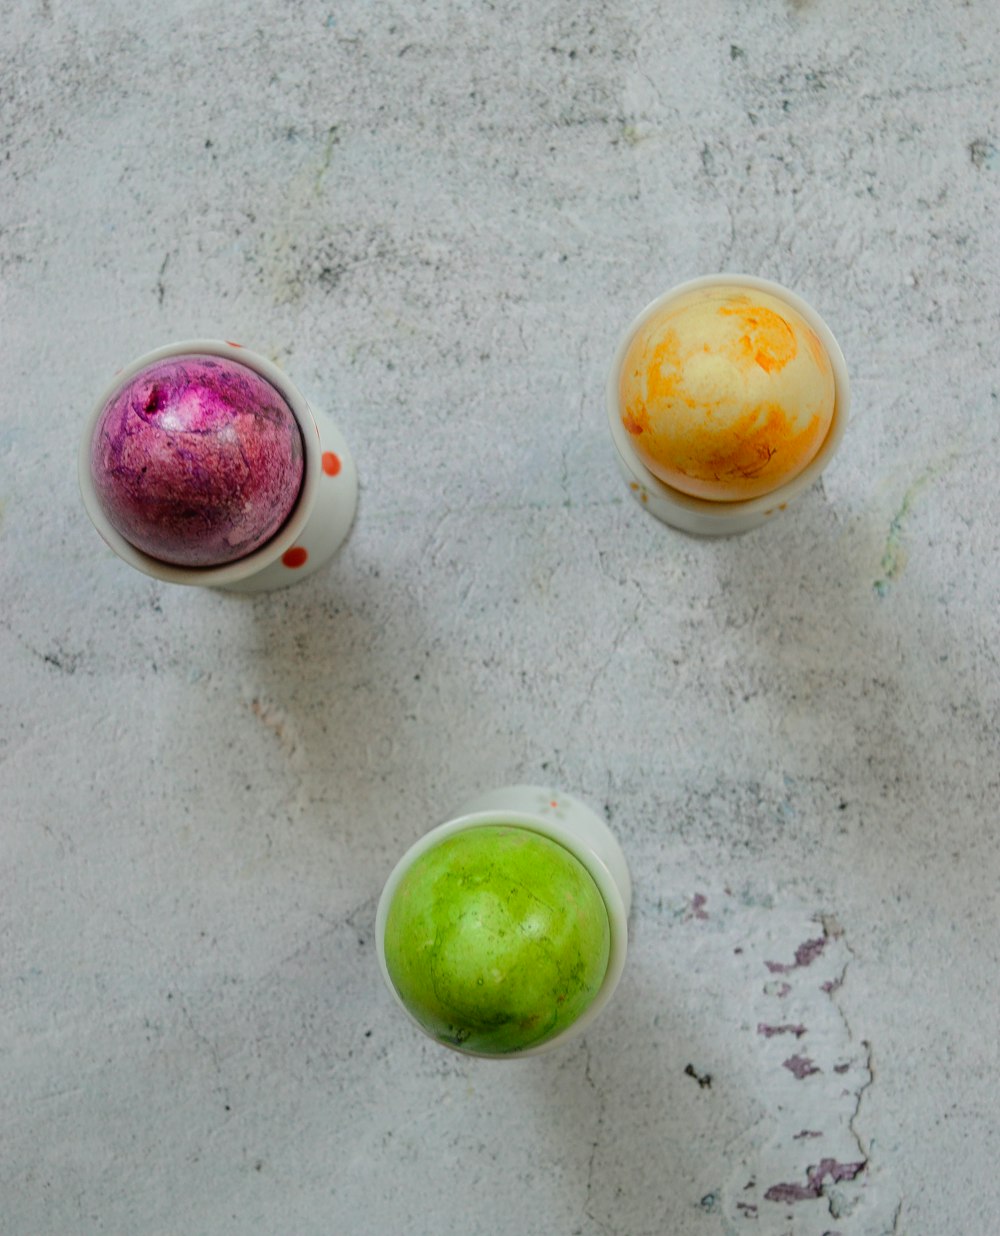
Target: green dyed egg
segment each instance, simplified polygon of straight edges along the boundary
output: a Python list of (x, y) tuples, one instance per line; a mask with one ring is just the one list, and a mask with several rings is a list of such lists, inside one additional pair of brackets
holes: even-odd
[(388, 910), (384, 940), (385, 960), (393, 985), (408, 1009), (425, 1029), (442, 1042), (481, 1054), (510, 1054), (541, 1044), (569, 1027), (591, 1003), (603, 983), (610, 952), (610, 923), (601, 893), (584, 865), (559, 843), (521, 827), (500, 825), (472, 828), (450, 836), (418, 857), (399, 883)]

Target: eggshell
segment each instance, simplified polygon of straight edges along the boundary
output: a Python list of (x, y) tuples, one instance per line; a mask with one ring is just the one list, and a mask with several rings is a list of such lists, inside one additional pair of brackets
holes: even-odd
[(739, 501), (768, 494), (799, 474), (817, 454), (832, 424), (835, 402), (835, 381), (830, 359), (817, 335), (794, 308), (769, 293), (733, 285), (697, 289), (670, 301), (638, 326), (626, 351), (619, 378), (621, 421), (637, 454), (653, 475), (686, 495), (717, 501)]
[(417, 1021), (441, 1042), (475, 1052), (502, 1056), (540, 1044), (566, 1029), (588, 1007), (602, 986), (610, 954), (610, 926), (606, 905), (590, 873), (577, 858), (555, 841), (518, 826), (488, 825), (453, 834), (419, 856), (398, 884), (387, 914), (384, 940), (386, 967), (397, 993)]
[(99, 504), (112, 526), (137, 549), (164, 562), (185, 567), (220, 566), (255, 552), (278, 532), (296, 505), (304, 474), (303, 442), (296, 418), (282, 396), (257, 371), (221, 356), (189, 355), (159, 360), (136, 373), (111, 396), (98, 418), (91, 441), (91, 472)]

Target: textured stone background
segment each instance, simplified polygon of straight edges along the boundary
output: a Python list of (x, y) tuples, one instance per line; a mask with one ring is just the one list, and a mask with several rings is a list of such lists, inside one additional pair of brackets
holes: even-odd
[[(998, 1210), (997, 1047), (1000, 556), (998, 316), (1000, 309), (1000, 37), (991, 0), (709, 0), (681, 3), (402, 3), (7, 0), (0, 67), (0, 495), (2, 890), (0, 901), (0, 1227), (6, 1236), (296, 1233), (651, 1236), (992, 1234)], [(567, 787), (605, 811), (625, 847), (637, 883), (629, 962), (614, 1005), (582, 1040), (541, 1059), (500, 1066), (450, 1054), (418, 1035), (381, 987), (371, 938), (376, 895), (401, 850), (473, 794), (515, 779)], [(83, 516), (74, 464), (83, 417), (116, 368), (155, 345), (198, 335), (235, 338), (268, 354), (337, 419), (356, 452), (363, 492), (353, 537), (332, 567), (294, 589), (254, 600), (155, 584), (114, 559)], [(739, 539), (702, 543), (646, 517), (617, 477), (604, 424), (603, 383), (619, 332), (646, 301), (680, 279), (728, 268), (779, 279), (812, 301), (840, 338), (853, 377), (854, 415), (843, 449), (820, 483), (774, 524)]]

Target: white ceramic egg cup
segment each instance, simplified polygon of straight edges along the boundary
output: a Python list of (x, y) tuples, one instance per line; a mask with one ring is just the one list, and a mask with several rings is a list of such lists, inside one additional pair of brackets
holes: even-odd
[[(606, 391), (608, 417), (618, 465), (634, 497), (653, 516), (676, 529), (700, 536), (717, 536), (743, 533), (759, 526), (786, 508), (789, 502), (815, 482), (839, 449), (848, 421), (850, 397), (848, 373), (843, 354), (829, 327), (808, 303), (776, 282), (742, 274), (722, 273), (683, 282), (652, 301), (635, 318), (622, 337), (609, 374)], [(741, 287), (770, 294), (796, 310), (816, 334), (829, 355), (835, 383), (835, 399), (832, 423), (817, 455), (798, 475), (766, 495), (734, 502), (703, 499), (690, 496), (663, 482), (648, 469), (637, 453), (621, 420), (619, 393), (620, 372), (629, 347), (637, 331), (670, 302), (688, 293), (721, 285)]]
[[(316, 413), (288, 377), (267, 358), (232, 342), (200, 339), (166, 345), (139, 358), (118, 373), (97, 402), (86, 423), (78, 459), (79, 484), (86, 511), (103, 539), (125, 562), (148, 575), (166, 582), (207, 587), (254, 594), (281, 588), (304, 579), (326, 564), (345, 540), (353, 522), (357, 504), (358, 481), (355, 463), (339, 430), (326, 415)], [(304, 454), (303, 480), (296, 504), (287, 522), (264, 546), (240, 559), (218, 567), (191, 568), (169, 564), (142, 552), (125, 539), (109, 522), (101, 508), (91, 474), (91, 441), (101, 412), (118, 389), (149, 364), (181, 355), (206, 355), (222, 357), (255, 371), (277, 390), (292, 411), (300, 429)]]
[(533, 785), (511, 785), (489, 792), (466, 804), (456, 817), (432, 829), (407, 850), (389, 875), (378, 903), (375, 926), (376, 949), (383, 978), (398, 1004), (424, 1033), (440, 1043), (410, 1012), (393, 985), (386, 962), (384, 946), (386, 922), (393, 897), (406, 872), (420, 856), (449, 836), (474, 828), (503, 825), (533, 831), (561, 845), (582, 863), (596, 883), (606, 906), (610, 928), (610, 951), (604, 980), (592, 1002), (571, 1025), (547, 1041), (519, 1052), (499, 1054), (476, 1052), (449, 1044), (439, 1044), (465, 1054), (492, 1059), (517, 1059), (547, 1052), (583, 1032), (609, 1002), (624, 969), (628, 937), (628, 917), (631, 905), (631, 881), (624, 853), (608, 826), (584, 802), (569, 794)]

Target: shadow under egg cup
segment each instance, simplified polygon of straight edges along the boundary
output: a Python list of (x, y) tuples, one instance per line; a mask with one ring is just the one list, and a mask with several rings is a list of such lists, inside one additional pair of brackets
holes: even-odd
[[(166, 582), (250, 593), (279, 589), (308, 577), (328, 562), (347, 537), (356, 512), (358, 489), (356, 466), (341, 432), (327, 415), (315, 412), (295, 385), (275, 364), (257, 353), (228, 341), (194, 340), (167, 345), (142, 356), (119, 372), (98, 400), (85, 425), (78, 460), (79, 483), (84, 506), (101, 537), (122, 560), (147, 575)], [(294, 416), (300, 432), (304, 456), (303, 479), (294, 508), (280, 530), (259, 549), (222, 566), (187, 567), (170, 564), (140, 551), (112, 526), (101, 507), (91, 473), (91, 442), (103, 409), (119, 389), (150, 364), (181, 356), (216, 356), (255, 371), (279, 393)]]
[[(776, 282), (741, 274), (723, 273), (698, 278), (679, 284), (648, 304), (628, 326), (616, 351), (606, 387), (607, 412), (618, 467), (636, 500), (654, 517), (680, 531), (702, 536), (719, 536), (743, 533), (764, 524), (816, 481), (839, 449), (847, 426), (850, 401), (849, 380), (845, 358), (830, 328), (807, 302)], [(769, 294), (796, 311), (819, 338), (829, 358), (834, 377), (835, 395), (833, 414), (829, 429), (816, 455), (802, 471), (767, 494), (739, 501), (713, 500), (689, 496), (654, 476), (635, 450), (621, 419), (620, 375), (627, 352), (637, 331), (671, 302), (686, 294), (718, 286), (736, 287)]]
[[(466, 804), (456, 817), (430, 830), (406, 851), (389, 876), (379, 900), (375, 924), (376, 949), (382, 975), (395, 1000), (421, 1030), (439, 1044), (468, 1055), (490, 1059), (518, 1059), (547, 1052), (582, 1033), (609, 1003), (624, 968), (628, 939), (628, 917), (631, 905), (631, 881), (624, 853), (608, 826), (584, 803), (572, 795), (533, 785), (513, 785), (489, 792)], [(610, 932), (609, 956), (601, 985), (590, 1002), (573, 1022), (550, 1038), (517, 1051), (495, 1052), (478, 1051), (437, 1038), (415, 1015), (398, 992), (390, 974), (385, 951), (386, 926), (392, 900), (402, 880), (417, 860), (444, 840), (472, 829), (502, 827), (529, 831), (558, 844), (582, 865), (597, 887), (607, 913)]]

